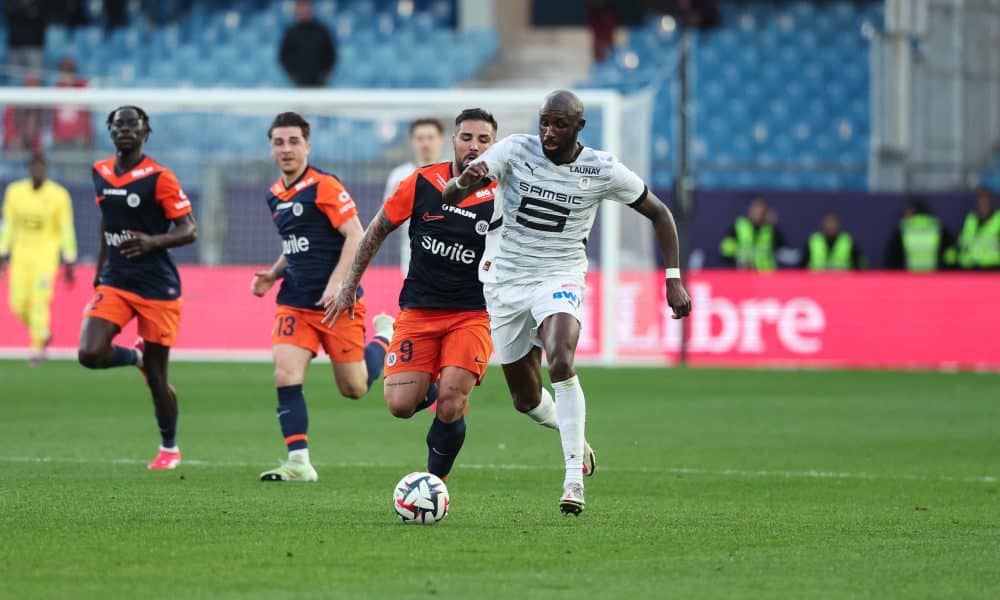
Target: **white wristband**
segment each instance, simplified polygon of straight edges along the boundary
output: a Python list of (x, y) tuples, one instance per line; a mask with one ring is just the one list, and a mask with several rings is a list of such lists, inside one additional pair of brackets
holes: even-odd
[(666, 268), (666, 279), (681, 279), (681, 273), (679, 268)]
[(463, 191), (471, 187), (471, 184), (466, 186), (462, 186), (460, 182), (460, 178), (455, 178), (456, 188), (459, 190), (463, 190)]

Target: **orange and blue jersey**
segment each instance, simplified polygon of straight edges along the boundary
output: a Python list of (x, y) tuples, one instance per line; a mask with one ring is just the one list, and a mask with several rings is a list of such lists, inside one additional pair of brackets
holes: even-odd
[(339, 262), (345, 239), (338, 229), (357, 214), (355, 203), (337, 176), (308, 166), (301, 176), (287, 186), (280, 177), (268, 191), (266, 200), (281, 239), (282, 250), (287, 262), (277, 300), (278, 304), (302, 309), (323, 310), (315, 304), (320, 300), (331, 274)]
[(410, 218), (409, 232), (411, 248), (410, 267), (399, 298), (400, 308), (482, 310), (486, 308), (482, 285), (478, 276), (478, 266), (485, 249), (485, 237), (490, 227), (496, 183), (472, 193), (457, 205), (449, 205), (444, 200), (442, 192), (448, 180), (453, 176), (451, 161), (419, 168), (401, 182), (392, 196), (385, 202), (384, 211), (389, 220), (398, 226)]
[(104, 241), (107, 247), (106, 259), (100, 274), (100, 284), (131, 292), (143, 298), (159, 300), (174, 300), (181, 296), (180, 280), (176, 265), (167, 249), (155, 250), (131, 259), (126, 259), (119, 250), (120, 244), (129, 238), (128, 230), (154, 235), (162, 235), (170, 229), (172, 221), (192, 212), (192, 207), (173, 172), (146, 156), (137, 166), (122, 174), (115, 173), (115, 158), (111, 157), (94, 163), (92, 173), (97, 203), (102, 213)]

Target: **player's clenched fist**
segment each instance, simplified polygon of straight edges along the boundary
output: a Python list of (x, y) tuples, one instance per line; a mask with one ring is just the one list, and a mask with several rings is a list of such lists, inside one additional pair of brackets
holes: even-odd
[(692, 305), (688, 294), (679, 279), (668, 279), (666, 286), (666, 294), (668, 304), (673, 311), (672, 319), (680, 319), (686, 317), (690, 314)]
[(467, 166), (458, 179), (458, 185), (463, 188), (466, 188), (483, 180), (488, 175), (488, 166), (484, 163), (480, 162), (478, 163), (473, 163)]

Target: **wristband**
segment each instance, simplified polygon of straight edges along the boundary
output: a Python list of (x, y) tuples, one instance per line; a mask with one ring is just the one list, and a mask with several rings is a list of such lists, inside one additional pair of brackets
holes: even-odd
[(456, 188), (459, 190), (463, 190), (463, 191), (471, 187), (471, 184), (466, 186), (461, 185), (460, 181), (460, 177), (455, 179), (456, 184)]
[(679, 268), (666, 268), (666, 279), (681, 279), (681, 273)]

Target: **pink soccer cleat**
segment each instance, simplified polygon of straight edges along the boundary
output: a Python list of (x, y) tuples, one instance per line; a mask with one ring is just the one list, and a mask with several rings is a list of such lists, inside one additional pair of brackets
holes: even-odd
[(171, 470), (179, 466), (181, 459), (181, 454), (179, 449), (173, 450), (169, 450), (165, 449), (161, 446), (156, 457), (152, 462), (148, 464), (147, 468), (151, 470)]
[(139, 354), (137, 366), (145, 380), (148, 379), (146, 370), (143, 365), (143, 361), (145, 349), (144, 339), (140, 337), (136, 339), (132, 346)]

